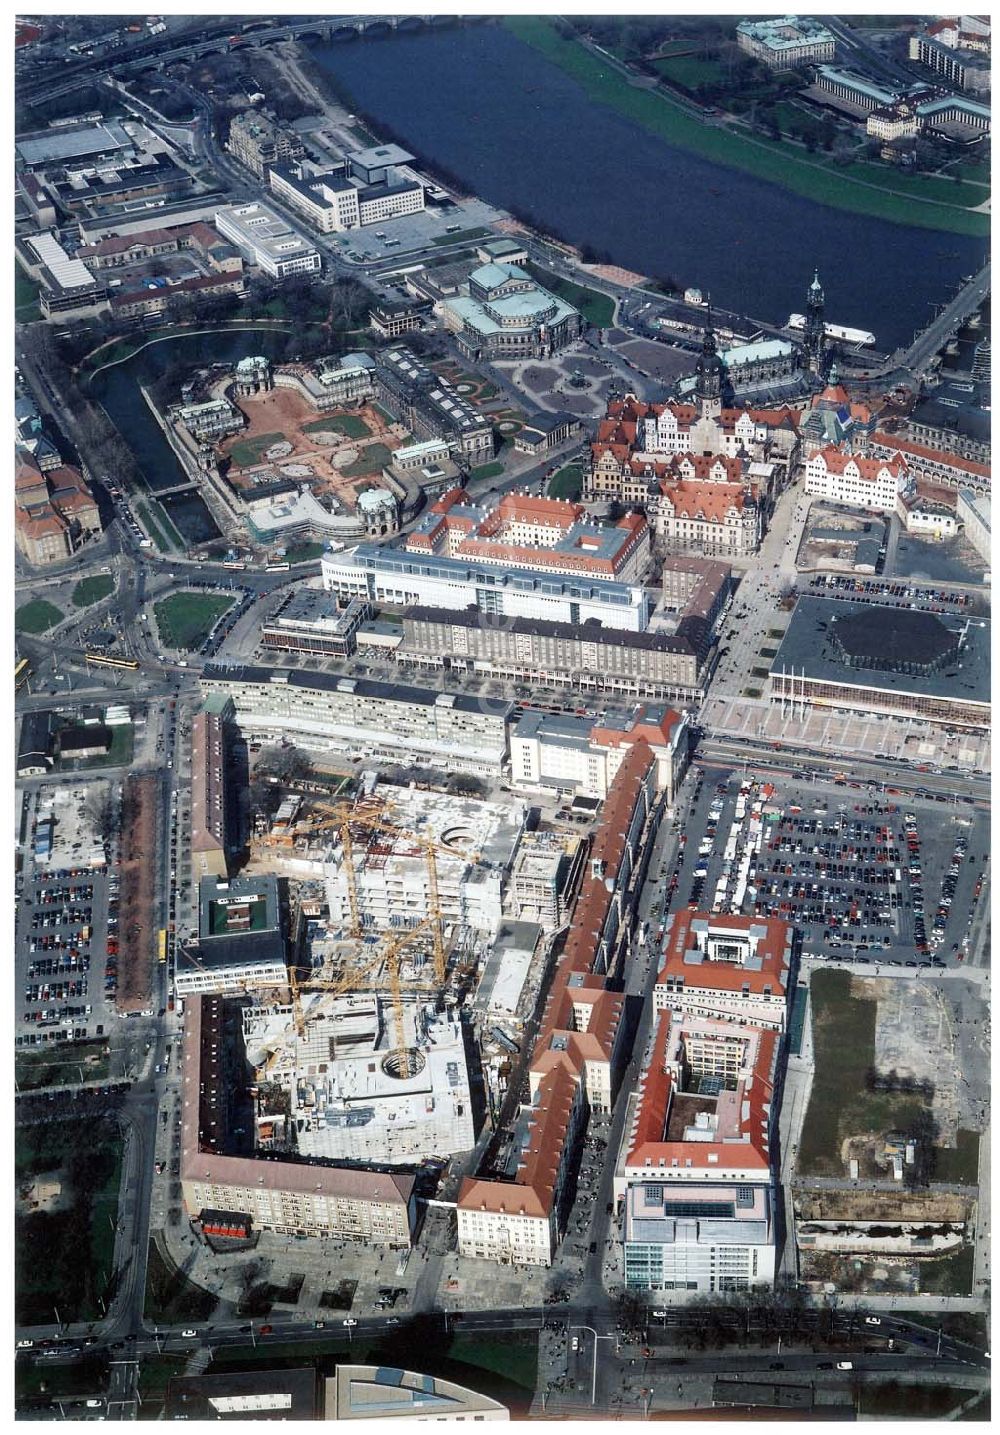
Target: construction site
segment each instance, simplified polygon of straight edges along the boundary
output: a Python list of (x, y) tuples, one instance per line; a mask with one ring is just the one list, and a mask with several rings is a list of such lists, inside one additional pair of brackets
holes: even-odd
[(428, 922), (451, 947), (465, 948), (493, 935), (501, 924), (508, 875), (524, 829), (526, 810), (520, 803), (501, 804), (384, 784), (365, 774), (363, 794), (355, 804), (304, 803), (294, 798), (283, 804), (270, 824), (260, 824), (252, 839), (248, 871), (271, 872), (299, 881), (312, 880), (321, 884), (328, 917), (325, 931), (314, 930), (313, 941), (378, 932), (411, 930)]
[[(400, 1017), (395, 1016), (392, 1002), (374, 990), (342, 996), (325, 1006), (322, 995), (303, 998), (304, 1034), (300, 1036), (290, 1007), (273, 1006), (246, 1008), (243, 1018), (247, 1059), (256, 1072), (256, 1147), (327, 1159), (394, 1164), (416, 1164), (434, 1152), (458, 1153), (473, 1148), (475, 1135), (461, 1020), (453, 1008), (413, 997), (402, 997)], [(402, 1040), (404, 1056), (401, 1061), (397, 1043)]]
[[(331, 1161), (413, 1165), (438, 1152), (453, 1155), (473, 1148), (480, 1119), (470, 1092), (469, 1055), (476, 1046), (462, 1007), (478, 976), (481, 961), (502, 924), (507, 878), (527, 817), (523, 808), (380, 783), (373, 774), (363, 774), (356, 799), (337, 801), (289, 794), (270, 818), (261, 813), (250, 841), (250, 859), (238, 879), (204, 881), (201, 941), (190, 978), (192, 994), (209, 989), (239, 996), (246, 1084), (254, 1107), (254, 1153)], [(248, 942), (264, 936), (250, 930), (251, 897), (263, 911), (264, 893), (282, 878), (288, 882), (288, 968), (279, 985), (249, 961)], [(233, 969), (224, 974), (209, 949), (233, 945)], [(230, 924), (234, 909), (243, 924), (234, 939), (220, 924), (217, 906)]]

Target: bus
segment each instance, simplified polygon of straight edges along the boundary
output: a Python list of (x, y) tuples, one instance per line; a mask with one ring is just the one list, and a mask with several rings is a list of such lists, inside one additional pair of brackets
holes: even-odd
[(224, 569), (231, 570), (244, 571), (247, 565), (244, 561), (232, 560), (228, 560), (223, 562)]
[(279, 572), (290, 571), (291, 564), (286, 561), (284, 562), (270, 562), (265, 565), (265, 571), (270, 572)]
[(121, 657), (112, 655), (107, 655), (91, 651), (85, 654), (86, 661), (95, 665), (132, 670), (137, 670), (140, 665), (137, 659)]
[(29, 660), (23, 656), (16, 662), (15, 669), (15, 691), (19, 691), (26, 683), (30, 675), (31, 670)]
[(157, 944), (158, 963), (166, 963), (167, 957), (167, 932), (165, 928), (158, 931)]

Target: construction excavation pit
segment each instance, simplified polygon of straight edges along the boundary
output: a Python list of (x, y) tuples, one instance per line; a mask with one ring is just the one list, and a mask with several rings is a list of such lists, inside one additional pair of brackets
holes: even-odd
[(422, 1052), (415, 1048), (406, 1048), (401, 1052), (391, 1052), (382, 1060), (382, 1069), (385, 1074), (395, 1080), (407, 1080), (414, 1076), (418, 1076), (424, 1069), (426, 1065), (426, 1060)]

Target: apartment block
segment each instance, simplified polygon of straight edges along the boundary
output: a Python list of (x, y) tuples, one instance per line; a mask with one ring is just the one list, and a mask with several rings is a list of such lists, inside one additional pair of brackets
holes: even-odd
[(672, 913), (667, 920), (662, 962), (654, 990), (654, 1002), (657, 1012), (681, 1006), (686, 1012), (783, 1031), (786, 1022), (793, 951), (794, 928), (776, 919), (683, 911)]
[(647, 742), (657, 762), (657, 786), (671, 801), (687, 766), (689, 733), (686, 717), (664, 705), (644, 703), (630, 712), (605, 712), (597, 719), (527, 710), (511, 733), (511, 782), (519, 790), (555, 792), (566, 799), (582, 796), (604, 801), (628, 749), (638, 741)]
[(403, 616), (404, 639), (397, 660), (417, 668), (455, 670), (496, 678), (568, 689), (588, 693), (692, 702), (699, 699), (704, 659), (699, 645), (687, 635), (666, 635), (645, 631), (630, 631), (605, 626), (597, 617), (588, 621), (552, 620), (506, 616), (501, 623), (479, 608), (467, 607), (460, 611), (414, 605)]
[(509, 1179), (466, 1177), (460, 1186), (457, 1204), (458, 1248), (461, 1255), (497, 1262), (549, 1266), (566, 1227), (571, 1181), (590, 1111), (611, 1111), (625, 1058), (624, 995), (610, 985), (635, 919), (633, 873), (643, 862), (656, 828), (655, 763), (646, 743), (630, 748), (606, 801), (591, 849), (590, 866), (573, 909), (570, 929), (551, 984), (528, 1067), (529, 1091), (516, 1121)]
[(194, 716), (191, 731), (191, 848), (193, 877), (197, 880), (205, 876), (222, 877), (227, 876), (226, 837), (226, 797), (224, 725), (220, 715), (203, 711)]
[(234, 116), (231, 121), (227, 147), (230, 153), (259, 179), (265, 179), (272, 165), (293, 163), (303, 158), (305, 152), (303, 142), (297, 134), (280, 126), (259, 111), (251, 110)]
[(294, 740), (304, 745), (383, 761), (421, 763), (446, 770), (481, 771), (499, 776), (508, 750), (507, 730), (513, 704), (412, 686), (303, 670), (207, 664), (201, 678), (203, 693), (232, 697), (236, 722), (241, 730), (267, 741)]

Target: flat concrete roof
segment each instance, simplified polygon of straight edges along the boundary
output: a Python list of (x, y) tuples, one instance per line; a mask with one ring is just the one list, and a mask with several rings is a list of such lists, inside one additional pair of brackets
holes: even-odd
[(851, 667), (841, 656), (833, 638), (836, 622), (855, 616), (889, 633), (899, 610), (887, 605), (849, 604), (839, 600), (810, 596), (799, 599), (772, 665), (772, 675), (791, 670), (814, 681), (825, 681), (843, 685), (988, 704), (990, 700), (990, 621), (982, 618), (969, 619), (948, 614), (933, 615), (946, 628), (957, 634), (964, 633), (957, 665), (935, 673), (894, 672), (880, 669)]

